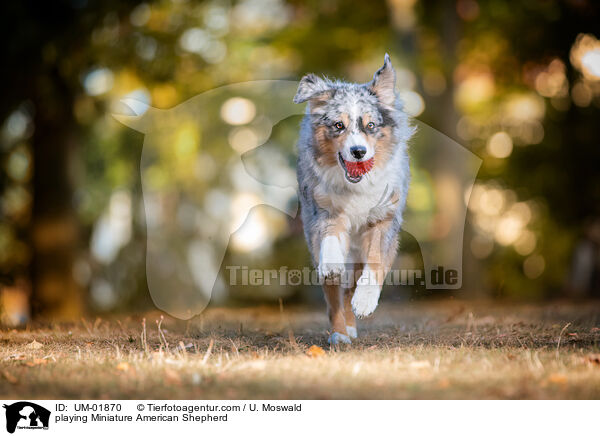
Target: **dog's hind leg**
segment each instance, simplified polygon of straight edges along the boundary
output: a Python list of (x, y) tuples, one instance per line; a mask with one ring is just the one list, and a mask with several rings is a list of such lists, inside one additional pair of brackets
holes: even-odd
[(330, 284), (324, 283), (323, 288), (328, 308), (328, 315), (331, 329), (331, 333), (328, 342), (334, 345), (341, 343), (351, 343), (351, 340), (347, 333), (345, 317), (344, 316), (344, 308), (342, 298), (342, 290), (340, 286), (336, 284)]
[(355, 289), (355, 285), (351, 288), (347, 288), (342, 290), (343, 294), (344, 315), (346, 324), (346, 329), (347, 333), (350, 338), (357, 338), (357, 331), (356, 318), (353, 311), (351, 302)]
[(351, 284), (343, 289), (343, 298), (344, 314), (346, 325), (346, 329), (347, 333), (350, 338), (357, 338), (357, 327), (356, 318), (352, 306), (352, 300), (356, 287), (356, 283), (357, 279), (361, 274), (363, 266), (362, 264), (355, 264), (351, 269), (349, 268), (347, 272)]

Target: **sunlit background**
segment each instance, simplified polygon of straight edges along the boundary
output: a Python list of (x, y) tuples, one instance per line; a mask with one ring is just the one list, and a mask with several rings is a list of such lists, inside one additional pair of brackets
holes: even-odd
[[(269, 143), (270, 127), (251, 98), (232, 95), (216, 111), (228, 131), (209, 142), (196, 122), (180, 120), (165, 141), (156, 164), (140, 167), (144, 136), (119, 124), (110, 114), (142, 115), (151, 107), (167, 110), (203, 92), (232, 83), (268, 79), (297, 80), (308, 71), (360, 82), (368, 81), (388, 51), (396, 68), (398, 91), (409, 114), (460, 143), (484, 161), (474, 187), (455, 193), (451, 176), (433, 180), (428, 172), (415, 169), (408, 208), (430, 226), (431, 234), (443, 238), (443, 227), (432, 213), (432, 204), (455, 196), (469, 207), (464, 242), (463, 290), (439, 294), (416, 287), (387, 289), (386, 297), (399, 299), (444, 296), (516, 298), (590, 297), (600, 295), (600, 53), (599, 6), (590, 0), (510, 2), (465, 0), (445, 1), (394, 0), (354, 3), (332, 0), (307, 2), (275, 0), (210, 1), (170, 0), (151, 2), (75, 0), (43, 3), (11, 2), (1, 5), (3, 49), (0, 156), (0, 269), (2, 322), (18, 325), (34, 314), (75, 318), (86, 312), (142, 310), (152, 307), (145, 276), (147, 227), (176, 226), (208, 235), (224, 214), (231, 214), (233, 230), (244, 224), (230, 239), (223, 265), (212, 265), (223, 273), (213, 292), (213, 304), (253, 304), (284, 299), (297, 302), (317, 302), (319, 292), (299, 286), (229, 287), (223, 275), (225, 264), (240, 264), (258, 268), (301, 267), (309, 263), (300, 221), (270, 207), (255, 208), (243, 224), (247, 208), (259, 202), (260, 193), (246, 182), (245, 174), (259, 175), (278, 187), (294, 186), (294, 146), (299, 120), (296, 116), (274, 127)], [(172, 207), (169, 196), (142, 197), (142, 179), (157, 191), (175, 183), (203, 194), (203, 210), (179, 198)], [(424, 266), (413, 236), (403, 232), (398, 266), (409, 269)], [(215, 257), (208, 246), (199, 242), (188, 252), (191, 262), (208, 263)], [(231, 151), (248, 155), (243, 164), (226, 159)], [(229, 190), (214, 181), (227, 177)], [(427, 157), (433, 165), (447, 156)]]

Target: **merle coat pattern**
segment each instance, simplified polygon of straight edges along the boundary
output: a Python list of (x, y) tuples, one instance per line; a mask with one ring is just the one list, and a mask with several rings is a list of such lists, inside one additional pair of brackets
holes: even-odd
[[(350, 343), (357, 335), (355, 315), (360, 318), (370, 315), (376, 308), (383, 283), (397, 252), (397, 242), (410, 179), (407, 143), (414, 131), (395, 91), (395, 72), (387, 53), (383, 65), (375, 74), (372, 81), (362, 84), (334, 81), (309, 74), (301, 79), (294, 103), (309, 102), (301, 126), (298, 148), (299, 154), (297, 172), (300, 194), (301, 211), (305, 234), (312, 260), (324, 282), (323, 286), (331, 325), (330, 343)], [(348, 165), (372, 160), (373, 168), (362, 176), (352, 177), (347, 170)]]

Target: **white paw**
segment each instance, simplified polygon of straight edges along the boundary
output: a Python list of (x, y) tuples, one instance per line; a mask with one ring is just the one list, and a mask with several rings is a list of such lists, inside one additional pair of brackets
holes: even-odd
[(351, 340), (348, 336), (341, 333), (335, 332), (333, 334), (329, 336), (328, 341), (329, 344), (336, 345), (341, 343), (350, 344), (351, 344)]
[(318, 269), (318, 273), (321, 278), (333, 278), (342, 275), (345, 269), (345, 260), (338, 237), (334, 236), (326, 236), (321, 244), (320, 255)]
[(357, 317), (365, 317), (370, 315), (377, 307), (381, 289), (379, 285), (360, 285), (357, 286), (351, 302), (354, 313)]
[(345, 268), (343, 263), (320, 263), (318, 267), (318, 273), (320, 278), (325, 279), (333, 279), (339, 277), (341, 277), (344, 272)]
[(346, 326), (346, 330), (349, 337), (355, 339), (353, 338), (357, 338), (357, 328), (352, 326)]

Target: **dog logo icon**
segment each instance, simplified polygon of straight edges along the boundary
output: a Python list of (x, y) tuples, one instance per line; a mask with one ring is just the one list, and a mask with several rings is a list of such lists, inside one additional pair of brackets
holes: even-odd
[[(298, 207), (298, 188), (294, 167), (296, 138), (287, 134), (277, 137), (279, 124), (304, 114), (306, 110), (293, 102), (299, 82), (282, 80), (261, 80), (227, 85), (204, 92), (169, 109), (160, 109), (128, 96), (122, 100), (122, 113), (114, 113), (113, 117), (122, 124), (144, 134), (140, 171), (146, 227), (146, 272), (148, 288), (153, 301), (158, 308), (179, 319), (189, 319), (203, 311), (211, 299), (217, 300), (226, 287), (220, 272), (230, 243), (247, 252), (257, 249), (270, 231), (252, 216), (254, 207), (267, 206), (295, 218)], [(425, 275), (418, 278), (427, 289), (461, 289), (462, 283), (463, 237), (469, 196), (482, 160), (470, 151), (435, 129), (415, 119), (412, 124), (417, 127), (411, 158), (412, 187), (408, 193), (407, 208), (402, 229), (413, 236), (420, 245)], [(389, 199), (387, 194), (375, 207), (380, 208)], [(398, 261), (396, 271), (404, 268)]]
[(16, 429), (48, 429), (51, 412), (45, 408), (32, 402), (21, 401), (8, 405), (2, 405), (6, 410), (6, 429), (10, 434), (14, 433)]

